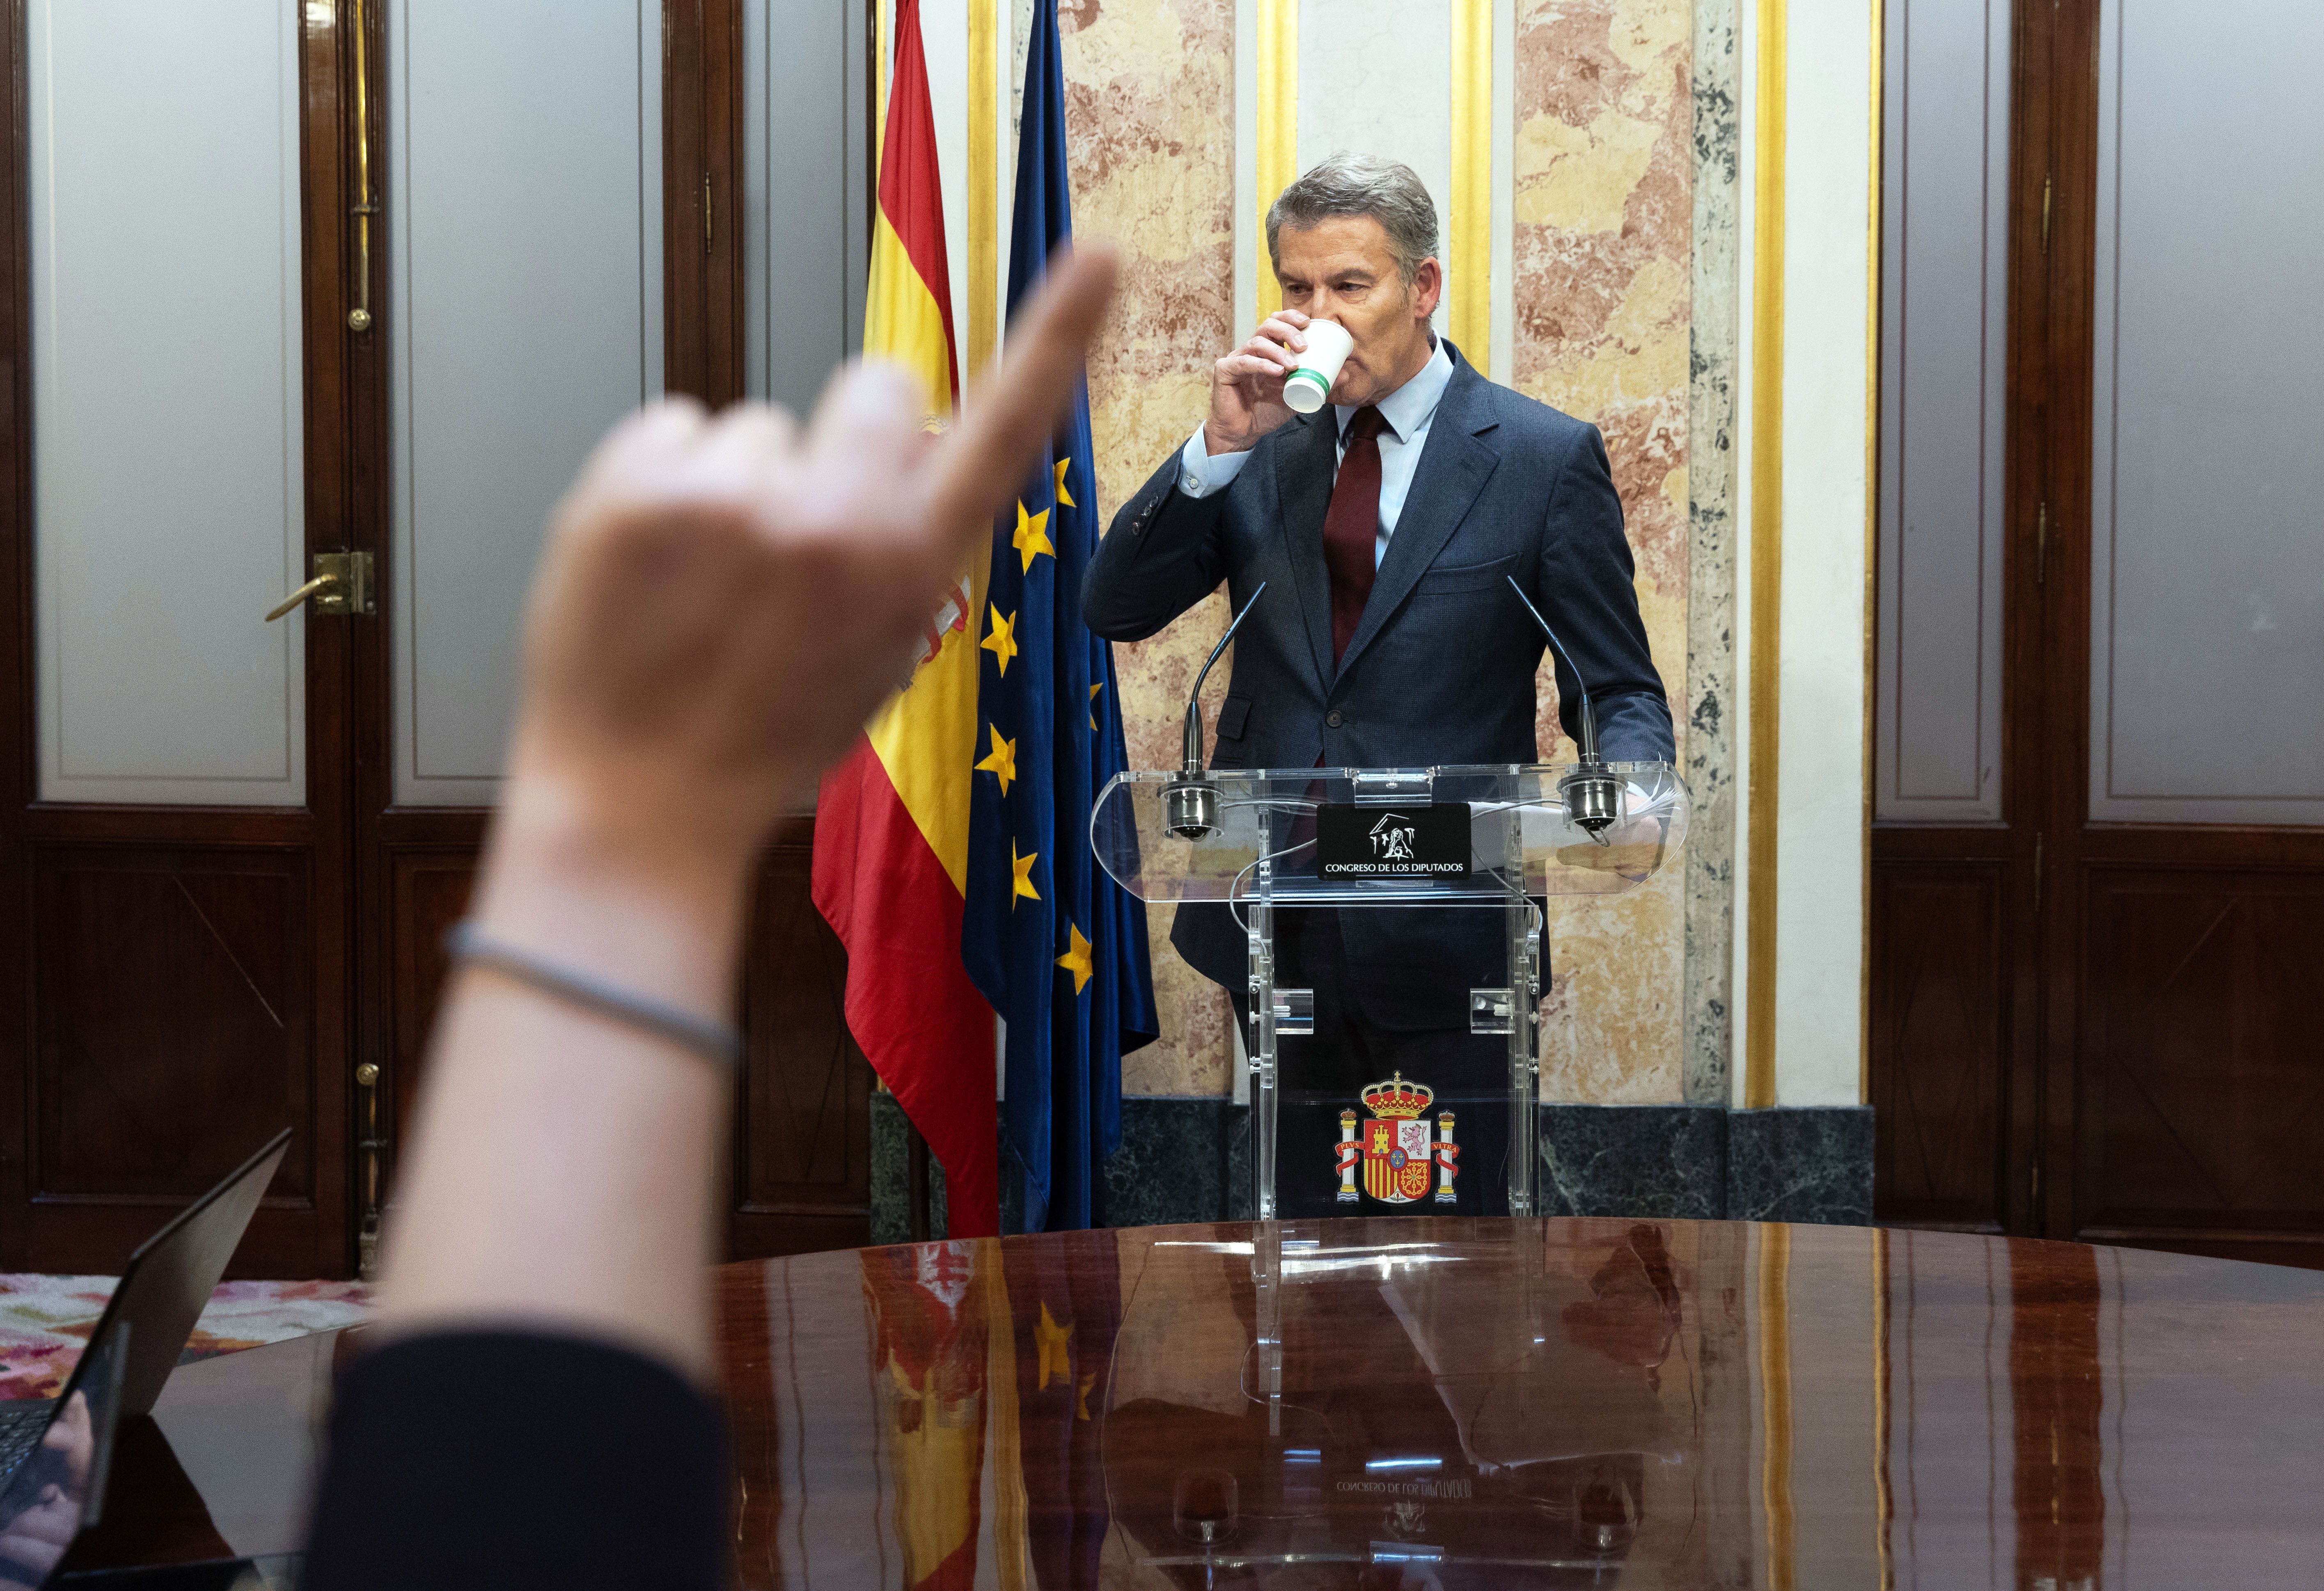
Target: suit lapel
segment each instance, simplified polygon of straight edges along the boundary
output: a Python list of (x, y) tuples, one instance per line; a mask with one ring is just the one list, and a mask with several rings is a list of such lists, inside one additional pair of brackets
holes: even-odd
[[(1338, 669), (1343, 676), (1406, 597), (1456, 529), (1498, 464), (1499, 451), (1482, 436), (1498, 423), (1482, 401), (1484, 380), (1456, 355), (1454, 371), (1424, 442), (1420, 461), (1360, 622)], [(1321, 563), (1321, 516), (1317, 516), (1316, 558)], [(1325, 594), (1325, 655), (1328, 658), (1328, 590)]]
[(1323, 535), (1336, 461), (1336, 420), (1328, 408), (1276, 433), (1275, 466), (1278, 497), (1278, 512), (1320, 686), (1327, 687), (1333, 677), (1331, 598), (1328, 570), (1323, 558)]

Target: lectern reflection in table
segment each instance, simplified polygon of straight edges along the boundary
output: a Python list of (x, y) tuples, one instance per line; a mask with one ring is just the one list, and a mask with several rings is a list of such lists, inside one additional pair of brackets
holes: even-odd
[[(1325, 1228), (1291, 1222), (1254, 1228), (1252, 1240), (1157, 1243), (1124, 1317), (1115, 1365), (1143, 1360), (1144, 1347), (1206, 1329), (1194, 1317), (1230, 1300), (1250, 1342), (1238, 1367), (1222, 1358), (1207, 1379), (1187, 1364), (1152, 1385), (1118, 1373), (1102, 1437), (1110, 1509), (1135, 1559), (1185, 1586), (1295, 1583), (1304, 1586), (1553, 1586), (1591, 1583), (1626, 1562), (1652, 1512), (1683, 1532), (1701, 1510), (1700, 1439), (1683, 1412), (1698, 1401), (1697, 1367), (1680, 1347), (1680, 1294), (1664, 1228), (1639, 1223), (1612, 1247), (1556, 1241), (1539, 1225), (1478, 1223), (1457, 1243), (1401, 1241), (1397, 1226)], [(1505, 1309), (1478, 1310), (1480, 1293), (1508, 1301)]]
[[(1377, 1213), (1535, 1214), (1535, 1107), (1539, 1098), (1539, 1004), (1548, 963), (1544, 903), (1548, 897), (1612, 895), (1637, 888), (1683, 851), (1690, 809), (1687, 787), (1667, 762), (1346, 769), (1126, 773), (1108, 784), (1092, 814), (1092, 842), (1101, 866), (1136, 897), (1231, 917), (1247, 951), (1248, 981), (1237, 1004), (1245, 1016), (1253, 1111), (1255, 1211), (1261, 1219)], [(1610, 777), (1619, 793), (1608, 823), (1601, 788)], [(1594, 786), (1586, 814), (1573, 797), (1584, 779)], [(1190, 805), (1185, 790), (1199, 781), (1205, 798)]]

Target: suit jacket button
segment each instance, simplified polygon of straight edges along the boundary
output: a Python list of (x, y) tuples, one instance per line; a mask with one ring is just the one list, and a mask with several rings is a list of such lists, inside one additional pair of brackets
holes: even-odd
[(1328, 713), (1325, 721), (1328, 726), (1334, 729), (1342, 727), (1343, 720), (1342, 713), (1334, 709)]

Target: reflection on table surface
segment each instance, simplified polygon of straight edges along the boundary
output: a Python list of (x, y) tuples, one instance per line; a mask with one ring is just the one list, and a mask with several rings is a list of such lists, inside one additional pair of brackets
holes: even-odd
[(2324, 1332), (2324, 1274), (2029, 1240), (1707, 1222), (1407, 1219), (1132, 1229), (817, 1255), (725, 1268), (721, 1295), (738, 1475), (739, 1583), (753, 1586), (1550, 1586), (2309, 1585), (2324, 1550), (2324, 1381), (2310, 1362)]
[(61, 1566), (69, 1585), (84, 1575), (255, 1559), (254, 1569), (208, 1569), (188, 1584), (248, 1591), (289, 1586), (303, 1540), (307, 1499), (320, 1454), (320, 1437), (336, 1369), (358, 1350), (368, 1333), (359, 1328), (317, 1333), (181, 1366), (166, 1384), (150, 1416), (132, 1417), (117, 1426), (99, 1522), (83, 1531)]

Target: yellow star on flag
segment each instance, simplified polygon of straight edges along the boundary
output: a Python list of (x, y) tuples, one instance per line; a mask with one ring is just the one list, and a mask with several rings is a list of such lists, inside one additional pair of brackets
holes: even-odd
[(1020, 552), (1024, 572), (1028, 573), (1036, 557), (1043, 554), (1055, 555), (1055, 550), (1045, 530), (1050, 510), (1045, 510), (1038, 514), (1029, 514), (1020, 500), (1017, 509), (1017, 526), (1011, 543)]
[(1038, 860), (1038, 852), (1028, 855), (1019, 855), (1013, 837), (1011, 841), (1012, 866), (1014, 885), (1011, 901), (1012, 911), (1015, 898), (1021, 897), (1038, 900), (1042, 898), (1031, 882), (1031, 873)]
[(1096, 1372), (1091, 1372), (1082, 1376), (1078, 1384), (1076, 1420), (1087, 1422), (1091, 1418), (1088, 1408), (1088, 1397), (1094, 1385)]
[(1038, 1391), (1045, 1390), (1053, 1377), (1072, 1386), (1072, 1375), (1069, 1354), (1073, 1328), (1070, 1322), (1061, 1327), (1055, 1320), (1045, 1300), (1040, 1306), (1040, 1319), (1035, 1328), (1038, 1359)]
[[(1089, 692), (1090, 698), (1093, 704), (1103, 688), (1102, 683), (1091, 685)], [(1093, 711), (1090, 716), (1089, 728), (1093, 731), (1098, 728)]]
[(1066, 952), (1056, 959), (1056, 964), (1073, 974), (1076, 996), (1082, 992), (1093, 975), (1091, 943), (1085, 939), (1077, 927), (1069, 923), (1069, 947)]
[(1071, 459), (1058, 459), (1055, 465), (1055, 486), (1054, 494), (1056, 503), (1063, 506), (1077, 506), (1074, 500), (1070, 494), (1065, 483), (1065, 477)]
[(989, 755), (975, 765), (976, 770), (994, 772), (999, 778), (1001, 794), (1005, 797), (1010, 783), (1016, 777), (1014, 766), (1014, 742), (1000, 736), (996, 725), (990, 725), (991, 742)]
[(992, 651), (998, 659), (1000, 671), (1004, 677), (1009, 662), (1018, 652), (1019, 648), (1012, 636), (1013, 615), (1005, 617), (1000, 613), (996, 604), (991, 607), (991, 630), (981, 645), (983, 649)]

